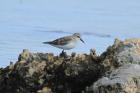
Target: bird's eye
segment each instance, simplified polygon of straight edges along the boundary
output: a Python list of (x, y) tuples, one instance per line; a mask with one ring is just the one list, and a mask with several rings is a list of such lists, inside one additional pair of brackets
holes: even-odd
[(79, 38), (80, 38), (80, 36), (76, 36)]

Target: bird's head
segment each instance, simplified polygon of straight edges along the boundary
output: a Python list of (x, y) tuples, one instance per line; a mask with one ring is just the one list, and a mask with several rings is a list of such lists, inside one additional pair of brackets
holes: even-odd
[(84, 43), (85, 43), (81, 37), (80, 33), (74, 33), (73, 36), (74, 36), (80, 40)]

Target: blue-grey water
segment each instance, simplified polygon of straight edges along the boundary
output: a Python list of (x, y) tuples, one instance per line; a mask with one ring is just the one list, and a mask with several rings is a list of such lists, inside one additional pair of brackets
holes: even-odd
[(86, 44), (79, 43), (76, 48), (66, 52), (70, 53), (74, 51), (80, 53), (89, 53), (89, 49), (94, 48), (96, 49), (98, 54), (102, 53), (109, 45), (113, 44), (114, 38), (119, 38), (123, 40), (127, 38), (131, 38), (140, 37), (140, 0), (0, 0), (0, 67), (4, 67), (8, 65), (10, 61), (16, 62), (17, 59), (20, 52), (21, 53), (23, 49), (28, 49), (32, 52), (53, 52), (57, 54), (61, 52), (61, 50), (48, 45), (43, 45), (42, 42), (52, 40), (62, 36), (69, 35), (75, 32), (80, 32)]

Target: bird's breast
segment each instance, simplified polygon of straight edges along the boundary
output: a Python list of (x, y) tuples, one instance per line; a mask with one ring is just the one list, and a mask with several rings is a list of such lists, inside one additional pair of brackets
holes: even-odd
[(71, 49), (75, 47), (77, 42), (70, 42), (64, 45), (52, 45), (54, 46), (62, 49), (67, 50)]

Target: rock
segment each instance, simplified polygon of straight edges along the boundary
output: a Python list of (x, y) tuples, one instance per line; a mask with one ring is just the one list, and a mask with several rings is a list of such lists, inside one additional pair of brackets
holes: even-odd
[[(6, 88), (6, 92), (15, 93), (34, 93), (38, 92), (39, 93), (48, 93), (49, 89), (56, 93), (77, 93), (81, 91), (83, 89), (84, 91), (85, 85), (86, 87), (89, 83), (93, 84), (91, 83), (97, 80), (97, 79), (100, 75), (100, 66), (99, 62), (95, 62), (91, 56), (87, 54), (74, 54), (65, 56), (59, 55), (61, 56), (55, 56), (51, 53), (31, 53), (27, 50), (25, 48), (21, 54), (20, 53), (19, 59), (15, 64), (11, 64), (7, 69), (6, 71), (6, 68), (1, 71), (0, 72), (2, 73), (0, 76), (1, 76), (0, 87), (0, 92), (4, 93), (4, 92)], [(47, 85), (49, 88), (48, 90), (46, 87)]]
[(139, 93), (140, 91), (140, 65), (134, 64), (125, 64), (127, 65), (122, 65), (124, 66), (117, 68), (119, 69), (114, 70), (108, 75), (103, 77), (97, 81), (91, 86), (86, 88), (86, 93)]
[(97, 57), (96, 50), (94, 49), (90, 49), (90, 56), (92, 59), (93, 60), (96, 62), (100, 62), (100, 59), (98, 55)]
[(101, 64), (102, 64), (105, 70), (105, 71), (113, 69), (118, 67), (124, 64), (140, 64), (140, 39), (128, 39), (124, 41), (119, 41), (121, 40), (116, 39), (113, 45), (108, 47), (107, 51), (102, 54), (101, 54), (100, 58), (102, 62)]
[(10, 70), (14, 69), (14, 65), (13, 62), (10, 62), (9, 68)]
[(75, 57), (76, 55), (76, 53), (74, 52), (72, 52), (71, 57)]
[(23, 51), (19, 56), (18, 61), (30, 61), (31, 57), (32, 58), (30, 54), (29, 50), (25, 49)]
[[(23, 51), (19, 56), (18, 60), (15, 64), (11, 63), (9, 66), (0, 69), (0, 93), (87, 93), (122, 93), (116, 91), (123, 91), (126, 93), (133, 93), (139, 92), (139, 74), (138, 69), (139, 71), (140, 55), (140, 40), (138, 39), (128, 39), (124, 41), (120, 41), (119, 39), (115, 39), (115, 41), (113, 45), (108, 47), (108, 49), (103, 53), (99, 56), (96, 54), (96, 50), (95, 49), (91, 49), (89, 54), (84, 53), (82, 54), (73, 53), (70, 55), (66, 54), (66, 52), (61, 53), (61, 54), (56, 56), (52, 53), (32, 53), (28, 51), (30, 50), (24, 49)], [(131, 83), (133, 84), (128, 84)], [(89, 86), (91, 87), (86, 87)]]
[(45, 87), (41, 90), (38, 90), (37, 93), (53, 93), (51, 89), (47, 87)]
[(124, 41), (122, 46), (118, 48), (118, 49), (115, 60), (119, 61), (117, 62), (121, 64), (122, 64), (126, 63), (125, 64), (128, 62), (129, 63), (136, 64), (140, 64), (140, 39), (129, 39)]

